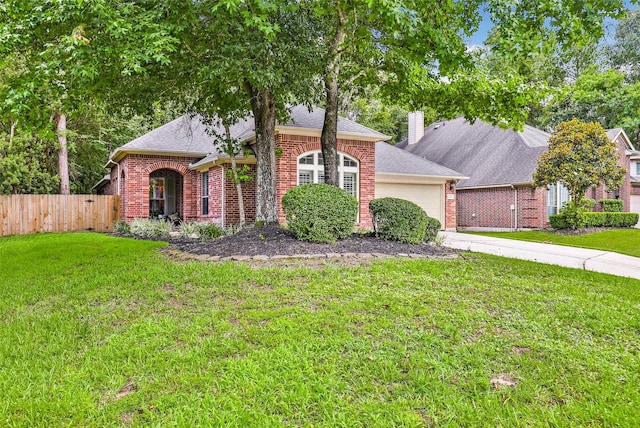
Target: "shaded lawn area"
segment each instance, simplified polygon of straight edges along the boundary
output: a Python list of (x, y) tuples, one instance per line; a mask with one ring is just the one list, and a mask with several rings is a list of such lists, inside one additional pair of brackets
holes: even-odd
[(631, 229), (616, 229), (597, 232), (579, 235), (569, 235), (548, 231), (497, 232), (464, 232), (479, 235), (526, 241), (547, 243), (577, 247), (615, 252), (632, 256), (640, 257), (640, 229)]
[(401, 426), (640, 426), (640, 317), (640, 281), (496, 257), (470, 254), (459, 260), (388, 259), (357, 267), (292, 268), (288, 267), (254, 268), (244, 264), (180, 263), (169, 261), (155, 249), (165, 244), (86, 233), (0, 238), (0, 421), (7, 426), (282, 426), (372, 427)]

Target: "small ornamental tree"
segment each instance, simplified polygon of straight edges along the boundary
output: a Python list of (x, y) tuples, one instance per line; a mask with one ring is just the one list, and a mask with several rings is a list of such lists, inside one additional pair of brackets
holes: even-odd
[(626, 170), (618, 164), (617, 144), (610, 140), (601, 125), (596, 122), (585, 123), (576, 119), (558, 125), (549, 140), (549, 149), (539, 157), (536, 170), (533, 176), (533, 184), (537, 187), (547, 186), (559, 182), (567, 187), (571, 196), (571, 200), (565, 213), (574, 228), (581, 226), (578, 217), (583, 198), (588, 189), (603, 184), (609, 189), (616, 189), (621, 187)]

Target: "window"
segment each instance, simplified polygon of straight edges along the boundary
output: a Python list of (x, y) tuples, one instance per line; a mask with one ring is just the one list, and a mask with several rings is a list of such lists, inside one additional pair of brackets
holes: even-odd
[[(313, 183), (324, 183), (324, 163), (321, 151), (315, 151), (317, 152), (305, 153), (298, 158), (298, 168), (297, 172), (298, 180), (298, 185)], [(339, 183), (340, 187), (355, 197), (358, 197), (358, 176), (359, 172), (357, 160), (339, 152)]]
[(634, 174), (638, 177), (640, 177), (640, 160), (635, 162), (635, 170), (636, 174)]
[(204, 172), (202, 175), (202, 187), (201, 191), (202, 207), (201, 211), (202, 215), (208, 215), (209, 213), (208, 205), (209, 193), (208, 172)]
[(570, 198), (568, 189), (561, 183), (557, 183), (549, 186), (547, 192), (547, 221), (550, 215), (557, 214), (562, 207), (564, 203), (568, 202)]
[(157, 218), (160, 216), (165, 215), (165, 178), (150, 178), (149, 183), (149, 213), (151, 218)]

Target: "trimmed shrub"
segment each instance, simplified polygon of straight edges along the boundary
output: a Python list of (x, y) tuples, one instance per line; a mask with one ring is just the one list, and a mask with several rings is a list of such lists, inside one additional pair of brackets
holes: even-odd
[[(637, 223), (640, 216), (638, 213), (618, 212), (586, 212), (584, 213), (580, 213), (579, 216), (581, 227), (617, 227), (619, 228), (632, 227)], [(554, 229), (565, 229), (570, 227), (564, 214), (560, 214), (556, 215), (551, 215), (549, 220), (551, 225)]]
[(424, 242), (430, 242), (436, 239), (437, 235), (441, 228), (441, 223), (439, 220), (432, 217), (427, 217), (427, 222), (428, 220)]
[(564, 214), (554, 214), (549, 216), (549, 222), (552, 228), (557, 230), (561, 229), (565, 229), (569, 228), (569, 226), (567, 222), (566, 217)]
[(622, 199), (602, 199), (598, 202), (601, 207), (603, 212), (622, 212), (624, 208)]
[(369, 209), (373, 218), (374, 228), (376, 235), (380, 238), (410, 243), (419, 243), (424, 241), (429, 223), (428, 217), (424, 210), (414, 203), (403, 199), (386, 197), (372, 200), (369, 205)]
[(306, 184), (295, 187), (287, 191), (282, 199), (282, 207), (288, 224), (288, 228), (298, 239), (314, 242), (335, 243), (337, 239), (343, 239), (349, 237), (353, 232), (356, 223), (358, 211), (358, 202), (355, 197), (343, 190), (331, 185), (321, 183), (319, 184)]
[(590, 212), (582, 214), (582, 220), (585, 226), (583, 227), (621, 227), (621, 228), (634, 226), (638, 221), (639, 215), (638, 213), (618, 212)]
[(585, 212), (592, 212), (594, 208), (596, 203), (595, 199), (587, 198), (583, 198), (579, 206), (580, 211)]
[(170, 235), (171, 229), (171, 224), (163, 220), (142, 219), (138, 218), (133, 220), (130, 224), (130, 230), (133, 235), (144, 237), (165, 237)]

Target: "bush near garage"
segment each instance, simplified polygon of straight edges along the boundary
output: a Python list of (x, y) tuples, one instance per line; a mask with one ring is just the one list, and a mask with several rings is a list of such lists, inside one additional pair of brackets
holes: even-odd
[(409, 243), (419, 243), (424, 241), (429, 223), (428, 217), (424, 210), (414, 203), (403, 199), (387, 197), (372, 200), (369, 204), (369, 209), (372, 215), (375, 233), (379, 238)]

